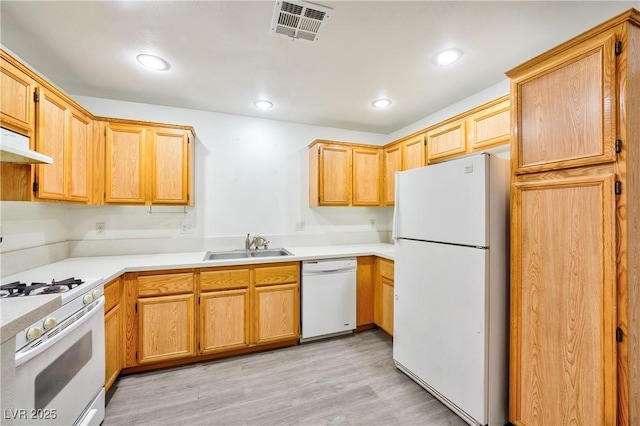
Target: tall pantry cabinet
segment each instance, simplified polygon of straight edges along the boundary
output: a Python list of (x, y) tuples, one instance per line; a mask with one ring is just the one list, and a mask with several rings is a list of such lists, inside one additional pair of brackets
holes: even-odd
[(512, 173), (510, 395), (510, 421), (517, 425), (639, 425), (640, 418), (640, 11), (630, 10), (508, 72), (511, 82), (512, 140)]

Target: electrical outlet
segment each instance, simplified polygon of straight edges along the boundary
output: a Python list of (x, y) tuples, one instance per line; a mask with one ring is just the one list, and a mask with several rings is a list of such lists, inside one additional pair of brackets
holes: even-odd
[(96, 235), (104, 235), (105, 233), (105, 223), (103, 222), (96, 222)]
[(376, 220), (373, 217), (372, 219), (371, 217), (370, 222), (371, 229), (375, 229)]
[(304, 231), (305, 227), (305, 222), (303, 221), (297, 221), (296, 224), (296, 231)]
[(186, 219), (182, 222), (180, 232), (182, 234), (193, 234), (193, 230), (194, 231), (190, 221), (187, 219)]

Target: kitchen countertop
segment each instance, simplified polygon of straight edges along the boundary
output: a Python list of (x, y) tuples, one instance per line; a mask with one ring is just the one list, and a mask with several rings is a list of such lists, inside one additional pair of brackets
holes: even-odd
[[(372, 244), (329, 246), (285, 247), (293, 256), (250, 258), (227, 260), (203, 261), (206, 252), (169, 253), (155, 254), (67, 258), (63, 260), (28, 270), (2, 278), (2, 284), (18, 281), (29, 282), (75, 277), (84, 279), (88, 277), (105, 279), (105, 283), (127, 272), (210, 267), (284, 262), (374, 255), (394, 260), (394, 244)], [(60, 295), (41, 295), (40, 296), (0, 300), (0, 334), (2, 343), (15, 336), (18, 332), (61, 306)]]

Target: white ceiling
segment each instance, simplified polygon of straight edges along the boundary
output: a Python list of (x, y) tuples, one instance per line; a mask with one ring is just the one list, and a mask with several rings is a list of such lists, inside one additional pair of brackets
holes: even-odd
[[(640, 1), (470, 1), (315, 1), (334, 9), (317, 42), (296, 41), (269, 34), (276, 1), (107, 1), (103, 2), (59, 1), (1, 1), (0, 6), (0, 42), (68, 93), (80, 95), (196, 109), (387, 134), (505, 79), (504, 72), (564, 41), (632, 7), (640, 8)], [(138, 53), (158, 54), (170, 62), (172, 68), (165, 73), (143, 70), (134, 59)], [(465, 52), (458, 64), (437, 68), (431, 61), (437, 52), (454, 46)], [(395, 103), (385, 111), (373, 110), (369, 104), (378, 97), (388, 97)], [(251, 103), (258, 98), (269, 98), (276, 106), (268, 111), (257, 111)]]

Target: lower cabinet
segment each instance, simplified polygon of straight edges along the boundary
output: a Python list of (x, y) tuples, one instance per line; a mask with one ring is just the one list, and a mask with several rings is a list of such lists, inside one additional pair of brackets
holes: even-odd
[(104, 289), (105, 301), (105, 315), (104, 319), (105, 323), (105, 389), (108, 390), (115, 381), (119, 374), (122, 368), (122, 319), (120, 299), (122, 281), (120, 277), (106, 284)]
[(250, 343), (250, 279), (251, 271), (247, 268), (219, 268), (214, 270), (204, 270), (200, 272), (199, 321), (199, 353), (205, 354), (248, 347)]
[(362, 256), (357, 258), (357, 319), (356, 323), (359, 328), (363, 329), (373, 327), (374, 321), (374, 280), (376, 256)]
[(138, 303), (139, 325), (139, 354), (138, 359), (140, 363), (164, 361), (196, 355), (195, 346), (195, 294), (182, 294), (166, 296), (139, 298)]
[(299, 332), (299, 307), (298, 282), (289, 284), (263, 286), (255, 288), (255, 323), (254, 335), (256, 344), (265, 344), (287, 339), (294, 339), (298, 338)]
[(124, 334), (125, 347), (124, 352), (124, 367), (131, 367), (139, 365), (192, 357), (196, 355), (195, 310), (196, 301), (195, 288), (195, 271), (182, 271), (142, 272), (125, 274), (124, 299), (126, 303)]
[(381, 329), (391, 336), (393, 335), (394, 297), (394, 262), (383, 258), (377, 258), (375, 270), (374, 303), (374, 321)]

